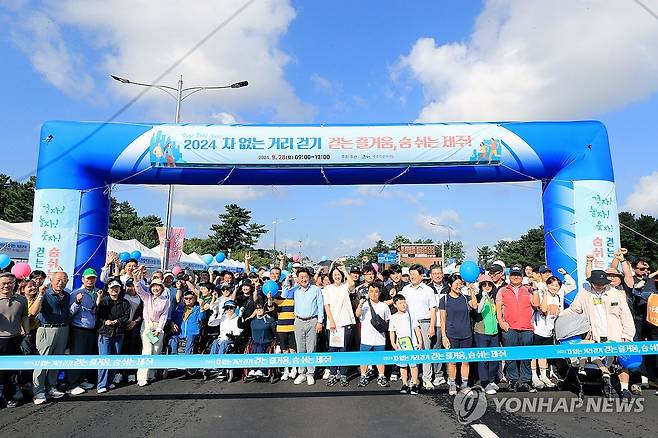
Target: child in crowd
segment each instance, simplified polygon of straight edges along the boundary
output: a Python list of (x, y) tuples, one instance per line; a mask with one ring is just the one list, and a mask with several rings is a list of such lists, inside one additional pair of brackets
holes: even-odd
[[(389, 323), (389, 333), (391, 344), (396, 351), (419, 350), (423, 348), (421, 331), (420, 326), (417, 320), (412, 319), (407, 310), (407, 305), (405, 297), (398, 293), (393, 299), (393, 303), (397, 310), (395, 314), (391, 315)], [(418, 394), (419, 381), (418, 374), (418, 369), (416, 364), (398, 364), (401, 373), (402, 385), (400, 392), (403, 394)], [(409, 386), (407, 367), (411, 367), (411, 385)]]

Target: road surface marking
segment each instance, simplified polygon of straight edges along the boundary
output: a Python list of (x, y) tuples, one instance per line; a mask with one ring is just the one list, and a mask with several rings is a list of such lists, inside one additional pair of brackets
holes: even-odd
[(471, 427), (483, 438), (498, 438), (498, 437), (489, 427), (484, 424), (472, 424)]

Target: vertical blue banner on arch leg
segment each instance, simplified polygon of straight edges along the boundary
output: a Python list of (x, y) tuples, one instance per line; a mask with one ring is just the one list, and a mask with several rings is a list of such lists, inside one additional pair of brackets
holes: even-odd
[(77, 190), (65, 189), (40, 189), (35, 191), (35, 195), (33, 215), (33, 229), (30, 250), (29, 262), (33, 269), (42, 270), (49, 274), (61, 268), (68, 273), (74, 272), (76, 252), (76, 246), (71, 243), (76, 241), (80, 213), (81, 192)]

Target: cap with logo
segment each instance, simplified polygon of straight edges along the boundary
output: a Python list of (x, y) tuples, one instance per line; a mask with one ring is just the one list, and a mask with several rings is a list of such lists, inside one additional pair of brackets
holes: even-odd
[(510, 268), (510, 270), (509, 275), (511, 276), (516, 275), (523, 276), (523, 270), (521, 266), (519, 265), (512, 265)]
[(96, 277), (98, 276), (96, 270), (92, 268), (89, 268), (85, 269), (82, 275), (82, 278)]

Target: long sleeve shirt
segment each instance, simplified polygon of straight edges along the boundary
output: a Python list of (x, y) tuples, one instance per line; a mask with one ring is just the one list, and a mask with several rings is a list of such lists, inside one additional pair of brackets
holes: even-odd
[[(102, 298), (98, 306), (97, 312), (99, 327), (98, 334), (107, 337), (123, 334), (125, 325), (129, 321), (131, 310), (130, 303), (126, 300), (121, 298), (117, 300), (113, 300), (111, 297), (107, 296)], [(107, 320), (116, 321), (116, 324), (109, 325), (105, 324)]]
[(135, 282), (135, 290), (142, 300), (143, 304), (143, 315), (144, 321), (157, 323), (157, 331), (162, 332), (167, 321), (169, 313), (169, 308), (170, 302), (168, 294), (164, 292), (158, 297), (155, 296), (148, 291), (143, 281)]
[(321, 324), (324, 320), (324, 303), (321, 289), (314, 285), (310, 285), (305, 288), (299, 287), (294, 290), (294, 311), (296, 317), (305, 318), (309, 318), (317, 315), (318, 321)]
[[(96, 324), (96, 302), (98, 290), (94, 288), (91, 291), (83, 287), (71, 292), (69, 299), (69, 306), (70, 324), (73, 326), (88, 329), (94, 329)], [(83, 293), (82, 303), (78, 304), (76, 298), (78, 293)]]
[(51, 287), (49, 286), (42, 299), (41, 309), (38, 318), (41, 324), (67, 324), (69, 321), (69, 300), (70, 295), (69, 291), (63, 291), (61, 296), (55, 294)]

